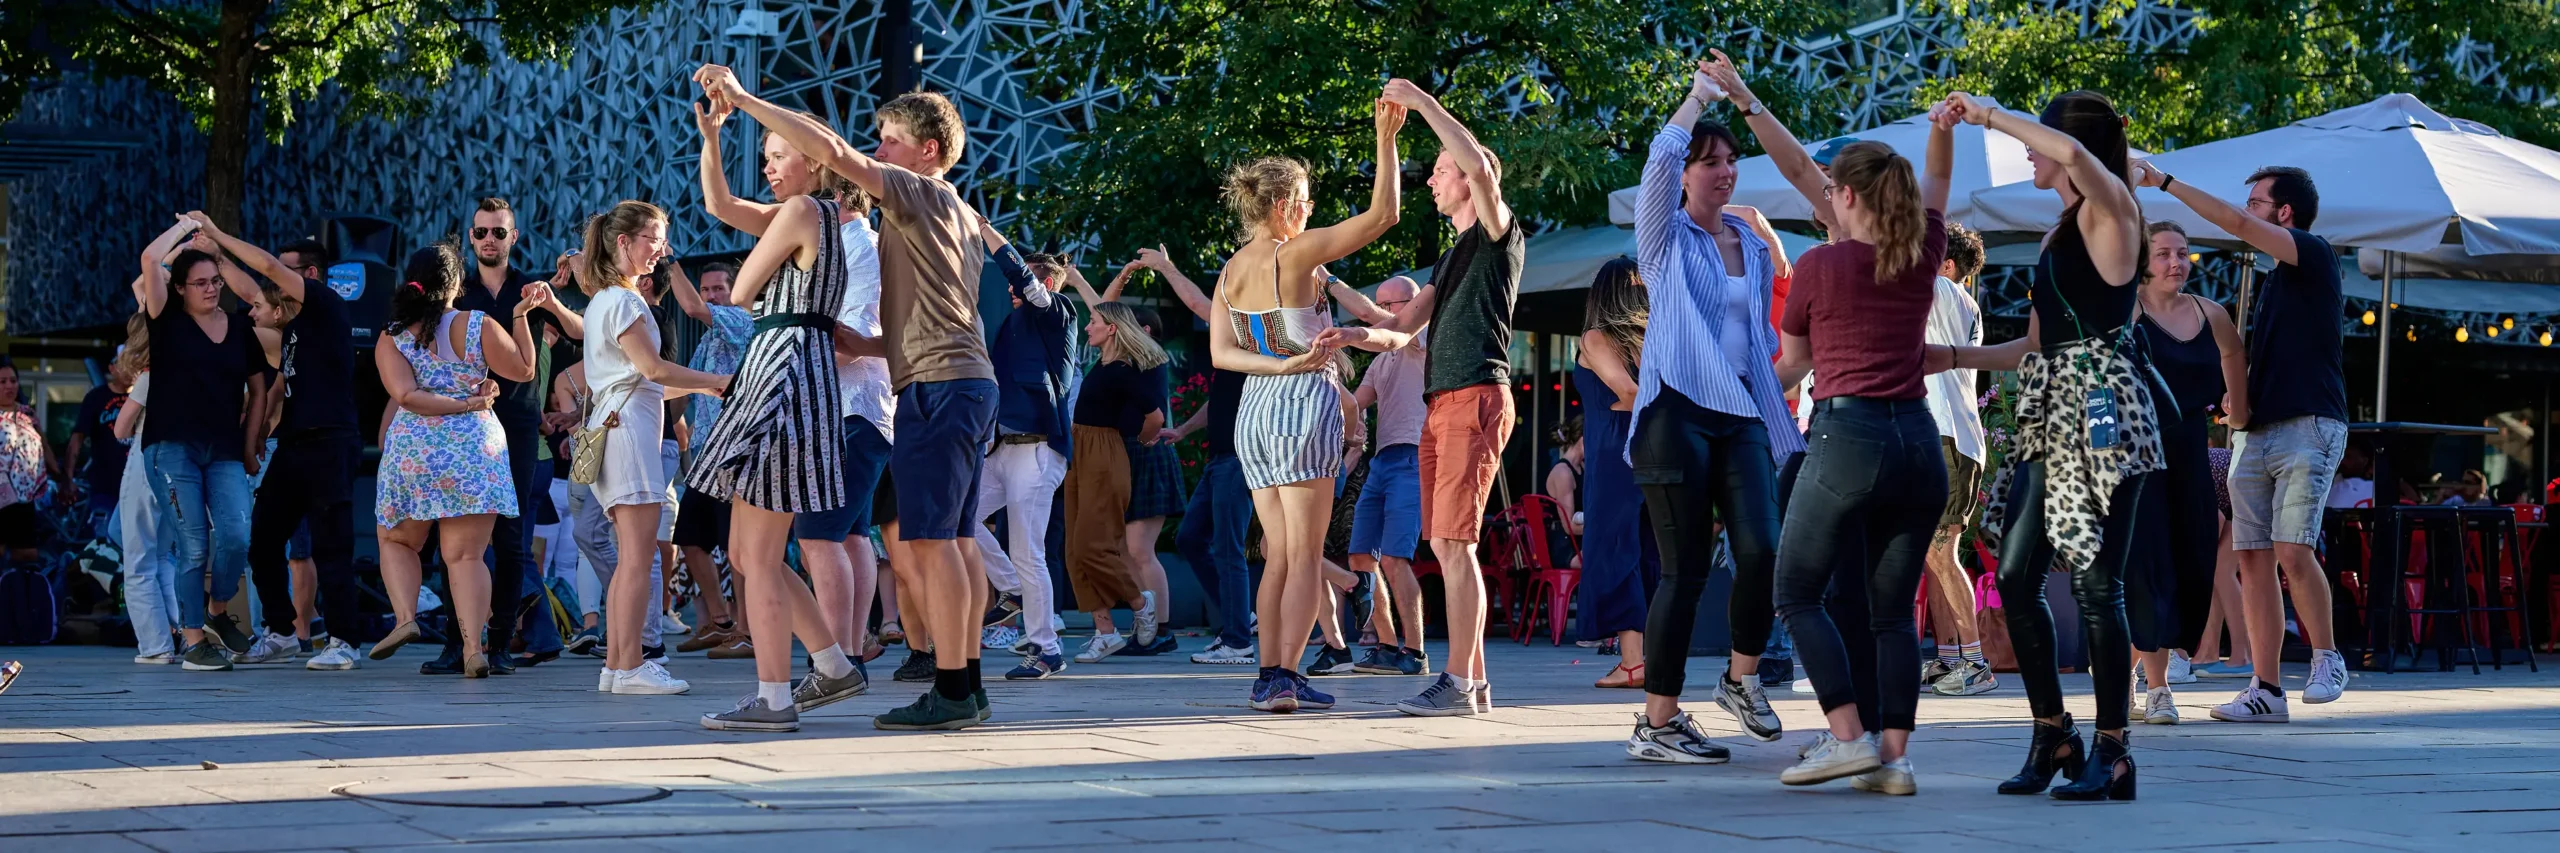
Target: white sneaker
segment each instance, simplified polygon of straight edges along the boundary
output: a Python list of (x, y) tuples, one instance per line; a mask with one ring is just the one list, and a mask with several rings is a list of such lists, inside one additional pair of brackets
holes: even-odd
[(1249, 645), (1241, 649), (1225, 645), (1222, 641), (1216, 641), (1207, 650), (1191, 655), (1190, 660), (1196, 664), (1229, 665), (1252, 665), (1258, 662), (1258, 646)]
[(1811, 679), (1809, 677), (1796, 679), (1790, 687), (1792, 693), (1810, 695), (1816, 692)]
[(600, 669), (596, 692), (605, 693), (612, 693), (619, 673), (615, 670), (607, 666)]
[(1134, 633), (1136, 644), (1143, 646), (1152, 645), (1156, 635), (1158, 624), (1156, 603), (1153, 591), (1142, 591), (1142, 606), (1133, 613), (1135, 624)]
[(1129, 646), (1129, 641), (1124, 635), (1111, 634), (1109, 635), (1097, 635), (1091, 638), (1085, 648), (1074, 657), (1074, 662), (1084, 664), (1097, 663)]
[(982, 628), (981, 647), (988, 649), (1010, 649), (1023, 640), (1022, 632), (1008, 625), (995, 625)]
[(2286, 698), (2264, 690), (2254, 680), (2229, 703), (2214, 708), (2210, 713), (2214, 719), (2229, 722), (2256, 723), (2279, 723), (2290, 722)]
[(2314, 649), (2312, 655), (2312, 672), (2302, 692), (2302, 698), (2308, 704), (2323, 704), (2335, 701), (2343, 695), (2349, 677), (2343, 655), (2336, 650)]
[(1987, 665), (1965, 661), (1930, 686), (1931, 691), (1940, 695), (1957, 696), (1977, 695), (1997, 689), (1998, 684), (1995, 676)]
[(257, 664), (289, 661), (297, 656), (300, 650), (298, 642), (291, 638), (273, 633), (262, 633), (251, 646), (249, 650), (237, 657), (236, 664)]
[(1907, 756), (1884, 764), (1875, 770), (1852, 778), (1850, 787), (1859, 791), (1882, 793), (1897, 796), (1907, 796), (1916, 794), (1916, 778), (1911, 764)]
[(305, 665), (306, 670), (321, 671), (339, 671), (356, 669), (359, 665), (357, 653), (346, 643), (333, 637)]
[(170, 665), (178, 662), (178, 654), (174, 651), (164, 651), (156, 653), (136, 655), (133, 659), (134, 664), (151, 665)]
[(689, 689), (689, 683), (674, 677), (655, 661), (644, 661), (640, 667), (619, 673), (610, 691), (618, 695), (672, 695), (686, 693)]
[(2140, 716), (2143, 722), (2154, 725), (2177, 725), (2180, 721), (2180, 715), (2170, 688), (2164, 687), (2147, 690), (2147, 710)]
[(2166, 676), (2167, 683), (2172, 685), (2193, 683), (2197, 680), (2192, 670), (2192, 663), (2183, 651), (2173, 649), (2170, 653)]
[(1780, 772), (1781, 784), (1796, 786), (1817, 784), (1841, 778), (1869, 773), (1883, 767), (1871, 735), (1851, 741), (1824, 740), (1798, 763)]

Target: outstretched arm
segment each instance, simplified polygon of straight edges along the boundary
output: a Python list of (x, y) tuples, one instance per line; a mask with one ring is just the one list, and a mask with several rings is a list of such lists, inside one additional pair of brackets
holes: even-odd
[(1714, 60), (1705, 64), (1705, 71), (1746, 116), (1746, 122), (1783, 175), (1812, 206), (1817, 218), (1827, 226), (1838, 222), (1822, 189), (1829, 180), (1799, 141), (1749, 88), (1729, 58), (1719, 50), (1711, 50)]
[(184, 216), (178, 216), (177, 221), (147, 245), (140, 256), (140, 277), (134, 284), (140, 308), (149, 316), (156, 318), (163, 310), (170, 292), (169, 282), (170, 270), (165, 266), (171, 255), (175, 253), (182, 242), (188, 239), (200, 225)]
[(2001, 344), (1988, 346), (1964, 346), (1929, 344), (1924, 346), (1923, 373), (1933, 373), (1959, 368), (1993, 371), (2015, 371), (2026, 353), (2036, 350), (2040, 343), (2039, 323), (2031, 311), (2026, 332), (2022, 337)]
[(2299, 248), (2289, 229), (2257, 218), (2190, 184), (2178, 181), (2146, 160), (2132, 160), (2132, 173), (2139, 186), (2161, 188), (2217, 227), (2241, 239), (2258, 251), (2266, 253), (2281, 264), (2298, 264), (2300, 260)]
[(1168, 286), (1191, 312), (1203, 322), (1215, 328), (1220, 321), (1216, 314), (1214, 301), (1171, 262), (1162, 245), (1153, 249), (1141, 249), (1137, 263), (1155, 271), (1166, 279)]
[(1959, 92), (1948, 95), (1945, 106), (1954, 110), (1961, 120), (2008, 134), (2040, 156), (2060, 164), (2083, 200), (2080, 215), (2090, 259), (2106, 278), (2122, 286), (2136, 280), (2143, 259), (2138, 255), (2142, 223), (2129, 186), (2082, 146), (2074, 137), (2035, 121), (1986, 106), (1969, 94)]
[(1489, 237), (1503, 237), (1512, 225), (1512, 217), (1502, 198), (1500, 181), (1490, 151), (1433, 96), (1408, 79), (1396, 78), (1385, 86), (1384, 98), (1406, 108), (1423, 119), (1436, 135), (1453, 162), (1466, 176), (1475, 214)]
[(764, 126), (780, 136), (794, 148), (876, 197), (883, 195), (882, 164), (857, 150), (849, 143), (823, 124), (793, 111), (779, 107), (747, 93), (729, 68), (718, 65), (704, 65), (695, 73), (694, 80), (715, 103), (742, 109)]
[(1405, 122), (1406, 108), (1382, 98), (1374, 104), (1375, 158), (1372, 199), (1368, 208), (1334, 225), (1307, 230), (1282, 247), (1309, 267), (1330, 263), (1368, 246), (1398, 222), (1400, 217), (1400, 164), (1396, 135)]
[(699, 161), (699, 178), (706, 209), (723, 223), (752, 235), (761, 236), (772, 220), (780, 204), (762, 203), (741, 199), (732, 194), (725, 173), (720, 133), (733, 109), (728, 103), (713, 99), (707, 109), (698, 102), (693, 108), (695, 119), (702, 136), (702, 148)]

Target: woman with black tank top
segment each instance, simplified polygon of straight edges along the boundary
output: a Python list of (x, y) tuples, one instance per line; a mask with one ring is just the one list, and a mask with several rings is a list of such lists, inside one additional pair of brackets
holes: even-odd
[[(277, 366), (281, 339), (275, 330), (257, 327), (247, 314), (225, 312), (220, 301), (229, 259), (195, 221), (183, 217), (148, 246), (140, 257), (142, 309), (150, 318), (156, 369), (152, 411), (138, 443), (148, 461), (166, 532), (176, 541), (177, 569), (174, 579), (184, 668), (191, 671), (229, 670), (232, 656), (248, 651), (251, 639), (223, 609), (237, 591), (247, 559), (250, 500), (243, 459), (250, 458), (242, 421), (248, 410), (245, 389), (252, 374)], [(205, 640), (207, 628), (215, 631), (228, 653)]]
[[(2017, 137), (2028, 149), (2036, 186), (2057, 192), (2066, 209), (2045, 241), (2031, 290), (2032, 314), (2024, 337), (1993, 347), (1928, 346), (1929, 369), (1958, 367), (2019, 372), (2018, 433), (1985, 520), (2006, 518), (1997, 580), (2035, 721), (2031, 749), (2021, 773), (1997, 787), (2004, 795), (2045, 792), (2057, 770), (2074, 782), (2051, 790), (2056, 800), (2134, 799), (2135, 776), (2126, 736), (2131, 661), (2122, 592), (2135, 515), (2147, 477), (2163, 465), (2147, 368), (2136, 363), (2135, 288), (2144, 255), (2141, 214), (2130, 190), (2125, 120), (2105, 96), (2083, 89), (2053, 98), (2035, 123), (1991, 107), (1964, 93), (1952, 93), (1945, 102), (1963, 120)], [(2057, 558), (2070, 570), (2095, 683), (2098, 738), (2087, 750), (2062, 700), (2051, 617), (2043, 595), (2045, 572)]]
[(2126, 582), (2131, 641), (2138, 654), (2146, 695), (2143, 722), (2170, 725), (2180, 722), (2170, 684), (2191, 679), (2190, 662), (2210, 615), (2221, 521), (2207, 440), (2213, 417), (2227, 387), (2246, 393), (2245, 355), (2236, 325), (2222, 306), (2182, 291), (2190, 273), (2189, 241), (2181, 225), (2162, 220), (2148, 226), (2149, 246), (2139, 298), (2144, 351), (2167, 395), (2158, 399), (2164, 470), (2155, 475), (2138, 511), (2143, 551)]

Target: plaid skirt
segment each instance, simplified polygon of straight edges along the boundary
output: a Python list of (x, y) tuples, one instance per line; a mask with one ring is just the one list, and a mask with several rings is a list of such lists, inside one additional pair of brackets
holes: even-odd
[(1135, 441), (1124, 439), (1125, 448), (1130, 460), (1131, 472), (1131, 496), (1126, 516), (1131, 521), (1181, 514), (1187, 504), (1180, 464), (1175, 447), (1167, 443), (1142, 445)]

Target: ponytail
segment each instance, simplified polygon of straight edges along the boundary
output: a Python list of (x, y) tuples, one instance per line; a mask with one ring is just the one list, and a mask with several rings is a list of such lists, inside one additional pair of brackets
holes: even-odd
[(460, 251), (456, 243), (446, 240), (423, 247), (412, 253), (404, 265), (401, 280), (394, 288), (391, 298), (391, 319), (389, 330), (396, 334), (409, 333), (416, 344), (425, 346), (437, 320), (442, 316), (459, 293), (462, 270)]
[(1923, 263), (1926, 214), (1921, 208), (1918, 185), (1910, 162), (1883, 142), (1867, 141), (1849, 145), (1834, 158), (1830, 173), (1835, 184), (1849, 188), (1869, 216), (1869, 241), (1875, 247), (1877, 283), (1890, 281)]
[(591, 296), (609, 287), (634, 287), (633, 279), (621, 271), (620, 237), (639, 235), (648, 225), (666, 222), (668, 218), (664, 210), (646, 202), (626, 199), (604, 213), (588, 218), (582, 230), (582, 250), (575, 274), (584, 292)]

